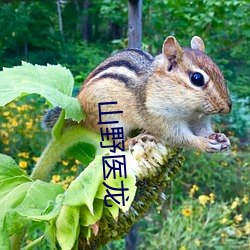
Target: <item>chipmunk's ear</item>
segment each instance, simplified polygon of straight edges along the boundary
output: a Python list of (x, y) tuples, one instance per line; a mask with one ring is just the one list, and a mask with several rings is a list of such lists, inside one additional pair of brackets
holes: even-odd
[(203, 41), (200, 37), (196, 36), (194, 36), (191, 41), (191, 48), (194, 49), (199, 50), (203, 52), (205, 51), (205, 46)]
[(169, 36), (164, 42), (162, 49), (162, 52), (165, 57), (171, 62), (173, 61), (177, 61), (181, 60), (184, 52), (183, 51), (176, 39), (175, 37), (171, 36)]

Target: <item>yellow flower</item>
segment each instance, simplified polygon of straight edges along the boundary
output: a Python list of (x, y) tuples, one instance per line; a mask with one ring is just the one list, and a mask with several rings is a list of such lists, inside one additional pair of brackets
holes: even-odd
[(243, 218), (242, 214), (238, 214), (240, 215), (235, 215), (234, 218), (235, 223), (238, 224), (243, 220)]
[(3, 142), (5, 145), (9, 145), (9, 139), (8, 138), (4, 138), (3, 141)]
[(202, 204), (204, 206), (210, 199), (208, 196), (204, 195), (200, 195), (198, 198), (200, 204)]
[(26, 127), (27, 129), (31, 129), (33, 125), (33, 121), (31, 120), (27, 122), (26, 123)]
[(75, 160), (75, 164), (79, 165), (80, 164), (82, 163), (78, 160)]
[(36, 162), (38, 161), (39, 157), (32, 157), (33, 161)]
[(213, 200), (215, 200), (215, 196), (214, 193), (210, 193), (209, 195), (210, 199), (210, 203), (212, 204), (216, 201)]
[(224, 238), (228, 237), (227, 236), (227, 234), (223, 232), (222, 234), (221, 232), (221, 237)]
[(28, 167), (28, 163), (25, 161), (21, 161), (20, 163), (19, 161), (19, 165), (22, 169), (26, 169)]
[(237, 150), (233, 150), (235, 151), (232, 151), (232, 153), (234, 156), (237, 155)]
[(246, 234), (250, 234), (250, 222), (249, 221), (247, 222), (246, 223), (244, 227), (244, 230)]
[(186, 247), (182, 246), (179, 250), (186, 250)]
[(16, 106), (16, 104), (12, 102), (13, 103), (11, 103), (8, 105), (12, 108), (15, 108)]
[(61, 178), (60, 175), (53, 175), (52, 178), (51, 182), (54, 183), (58, 183), (59, 182)]
[(5, 147), (4, 150), (4, 152), (9, 152), (10, 151), (10, 147)]
[(235, 200), (232, 204), (231, 207), (231, 209), (235, 209), (239, 204), (239, 199), (237, 196)]
[(68, 189), (69, 183), (65, 182), (64, 181), (63, 186), (66, 191), (67, 187)]
[(18, 125), (17, 121), (15, 119), (11, 121), (12, 128), (13, 127), (17, 127)]
[(65, 166), (68, 166), (69, 163), (66, 161), (62, 160), (62, 164)]
[(7, 132), (3, 130), (0, 130), (0, 133), (1, 137), (8, 138), (8, 136), (9, 136)]
[(201, 243), (199, 239), (197, 237), (197, 240), (196, 238), (194, 242), (197, 247), (200, 247), (201, 245)]
[(228, 219), (224, 217), (225, 218), (223, 218), (220, 220), (220, 224), (225, 224), (228, 220)]
[(195, 192), (199, 190), (199, 187), (197, 185), (193, 185), (189, 193), (189, 196), (192, 198)]
[(189, 207), (184, 208), (182, 210), (182, 214), (187, 217), (189, 217), (192, 213), (192, 209)]
[(235, 201), (234, 201), (231, 206), (231, 209), (235, 209), (238, 205), (239, 204)]
[(246, 205), (249, 201), (249, 199), (248, 195), (244, 195), (243, 200), (243, 201)]
[(226, 167), (227, 165), (228, 167), (228, 163), (226, 162), (221, 162), (221, 165)]
[(71, 182), (76, 178), (73, 176), (67, 176), (66, 179), (67, 182)]
[(8, 111), (4, 111), (6, 112), (3, 112), (4, 117), (5, 116), (9, 116), (9, 112)]
[(30, 109), (34, 109), (32, 107), (26, 104), (19, 106), (17, 106), (17, 109), (20, 113), (20, 111), (24, 111)]
[(74, 165), (71, 167), (71, 171), (76, 172), (77, 172), (77, 168), (76, 165)]
[(17, 156), (25, 158), (29, 158), (29, 152), (21, 152), (17, 154), (19, 155)]

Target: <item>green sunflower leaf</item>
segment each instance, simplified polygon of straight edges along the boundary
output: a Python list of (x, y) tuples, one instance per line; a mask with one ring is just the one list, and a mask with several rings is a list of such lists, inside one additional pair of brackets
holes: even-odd
[(62, 249), (68, 250), (72, 249), (78, 236), (79, 232), (79, 220), (80, 208), (66, 205), (65, 204), (62, 208), (60, 213), (56, 221), (56, 237)]
[(44, 66), (34, 65), (24, 62), (23, 61), (21, 66), (17, 66), (13, 68), (4, 68), (2, 72), (0, 72), (0, 107), (10, 102), (16, 98), (23, 95), (32, 94), (36, 93), (46, 98), (49, 103), (53, 106), (58, 106), (64, 109), (66, 113), (65, 118), (71, 118), (79, 122), (80, 120), (84, 119), (84, 114), (81, 106), (77, 99), (72, 97), (74, 81), (73, 77), (70, 71), (64, 67), (60, 65), (50, 65)]

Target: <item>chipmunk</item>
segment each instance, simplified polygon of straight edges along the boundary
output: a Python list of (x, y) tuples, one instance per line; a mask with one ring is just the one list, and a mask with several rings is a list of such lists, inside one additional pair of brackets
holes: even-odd
[[(195, 35), (191, 41), (191, 48), (182, 48), (174, 36), (168, 36), (164, 42), (162, 48), (162, 54), (155, 57), (140, 49), (126, 49), (112, 55), (93, 70), (87, 77), (77, 97), (86, 114), (86, 119), (82, 125), (93, 131), (100, 131), (100, 127), (110, 129), (116, 127), (123, 127), (124, 135), (127, 140), (131, 131), (139, 128), (146, 132), (141, 137), (149, 135), (165, 145), (181, 147), (191, 147), (208, 152), (218, 152), (226, 149), (231, 145), (228, 139), (223, 133), (214, 133), (210, 120), (210, 114), (226, 114), (230, 112), (232, 106), (225, 80), (218, 66), (204, 53), (205, 47), (202, 39)], [(119, 121), (119, 123), (99, 125), (98, 103), (117, 101), (117, 105), (108, 105), (102, 106), (102, 112), (124, 111), (121, 113), (103, 115), (102, 121)]]

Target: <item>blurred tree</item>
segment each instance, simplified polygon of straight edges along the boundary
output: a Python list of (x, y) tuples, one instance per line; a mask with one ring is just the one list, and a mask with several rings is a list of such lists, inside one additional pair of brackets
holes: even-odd
[(60, 32), (62, 35), (63, 37), (63, 23), (61, 11), (61, 7), (60, 4), (61, 6), (61, 1), (59, 0), (57, 0), (56, 4), (57, 3), (58, 18), (59, 20), (59, 28)]
[(128, 21), (128, 47), (131, 48), (141, 48), (142, 46), (142, 0), (128, 0), (128, 16), (129, 14)]
[(88, 15), (88, 10), (90, 7), (90, 5), (89, 0), (83, 0), (82, 3), (82, 10), (83, 8), (82, 15), (82, 36), (83, 40), (88, 41), (90, 39), (91, 35), (91, 19), (89, 13)]

